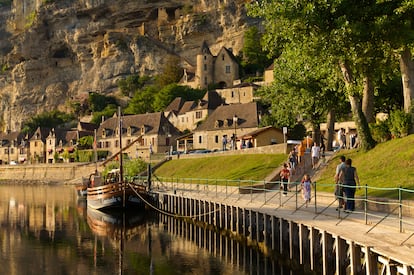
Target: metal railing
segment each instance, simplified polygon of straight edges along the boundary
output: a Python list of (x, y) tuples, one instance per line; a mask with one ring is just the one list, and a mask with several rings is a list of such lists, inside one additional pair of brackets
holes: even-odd
[[(172, 192), (175, 194), (183, 196), (200, 196), (227, 199), (242, 200), (248, 203), (256, 202), (261, 202), (261, 207), (270, 205), (279, 207), (291, 207), (296, 211), (308, 206), (313, 207), (314, 214), (317, 216), (327, 212), (336, 213), (337, 219), (345, 219), (350, 216), (363, 220), (367, 225), (370, 224), (371, 228), (368, 232), (380, 224), (386, 222), (395, 227), (397, 222), (400, 233), (406, 230), (414, 231), (414, 203), (411, 199), (402, 199), (408, 197), (413, 197), (414, 190), (399, 187), (393, 188), (385, 188), (371, 187), (367, 185), (361, 187), (363, 194), (351, 199), (355, 201), (356, 207), (352, 213), (348, 213), (337, 208), (338, 204), (337, 199), (334, 194), (335, 184), (326, 184), (312, 183), (311, 201), (308, 205), (302, 198), (301, 193), (301, 186), (300, 182), (290, 182), (287, 195), (283, 197), (282, 181), (276, 181), (232, 180), (223, 179), (158, 177), (153, 175), (152, 180), (152, 190), (163, 192)], [(367, 195), (372, 191), (385, 191), (389, 194), (394, 192), (397, 199), (390, 199), (380, 198)], [(134, 180), (146, 180), (146, 177), (135, 177)], [(325, 190), (333, 190), (330, 193)], [(350, 198), (343, 197), (345, 200)]]

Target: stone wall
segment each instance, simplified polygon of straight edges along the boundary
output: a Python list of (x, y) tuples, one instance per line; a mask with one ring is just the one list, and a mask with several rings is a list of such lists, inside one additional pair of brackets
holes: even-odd
[[(24, 180), (31, 181), (62, 182), (67, 182), (78, 179), (80, 184), (82, 177), (87, 177), (96, 170), (94, 164), (78, 164), (47, 164), (25, 165), (5, 166), (7, 165), (0, 166), (0, 180), (10, 180), (17, 181)], [(101, 167), (98, 167), (98, 170), (101, 170)]]

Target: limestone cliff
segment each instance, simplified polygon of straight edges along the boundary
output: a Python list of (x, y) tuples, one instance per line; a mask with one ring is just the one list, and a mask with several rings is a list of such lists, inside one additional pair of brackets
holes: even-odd
[(195, 56), (204, 40), (209, 44), (213, 53), (223, 46), (233, 49), (235, 55), (241, 50), (245, 28), (258, 23), (246, 15), (245, 1), (211, 0), (181, 1), (141, 0), (13, 0), (11, 7), (0, 7), (0, 95), (1, 99), (0, 110), (3, 129), (19, 130), (22, 121), (45, 110), (58, 109), (66, 112), (69, 101), (79, 100), (91, 91), (109, 94), (117, 94), (117, 81), (132, 73), (154, 75), (158, 73), (169, 55), (175, 55), (181, 58), (183, 67), (195, 66)]

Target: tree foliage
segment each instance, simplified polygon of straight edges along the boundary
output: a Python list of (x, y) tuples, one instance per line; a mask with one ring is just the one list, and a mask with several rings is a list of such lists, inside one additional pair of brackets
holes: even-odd
[(123, 95), (132, 97), (135, 93), (136, 91), (141, 89), (146, 85), (147, 85), (151, 82), (151, 78), (147, 76), (131, 75), (130, 75), (123, 79), (118, 81), (117, 84), (120, 90)]
[(101, 112), (105, 110), (110, 105), (117, 105), (117, 103), (116, 98), (112, 96), (108, 96), (98, 93), (90, 93), (89, 96), (88, 100), (89, 104), (89, 107), (92, 112)]
[(163, 87), (173, 83), (178, 83), (183, 75), (183, 70), (180, 66), (180, 62), (181, 62), (180, 58), (176, 56), (168, 56), (166, 62), (161, 73), (157, 78), (157, 80), (158, 86)]
[(258, 72), (262, 73), (266, 67), (271, 64), (271, 60), (267, 57), (267, 53), (263, 49), (261, 43), (262, 36), (259, 32), (258, 27), (254, 26), (248, 29), (244, 34), (244, 42), (242, 52), (242, 58), (241, 63), (244, 73), (248, 75), (254, 75)]
[[(381, 76), (385, 72), (384, 68), (395, 66), (396, 62), (393, 50), (414, 41), (412, 26), (412, 17), (406, 16), (413, 13), (414, 7), (405, 0), (387, 1), (370, 0), (366, 1), (344, 0), (318, 1), (254, 1), (249, 7), (250, 14), (265, 19), (266, 34), (264, 38), (266, 50), (275, 55), (295, 48), (307, 56), (312, 56), (319, 60), (318, 65), (322, 64), (325, 58), (333, 61), (326, 63), (341, 69), (347, 97), (350, 101), (352, 110), (359, 134), (362, 149), (371, 149), (375, 143), (370, 134), (361, 105), (363, 87), (367, 84), (366, 79), (378, 84)], [(396, 26), (400, 26), (411, 35), (401, 39)]]
[(27, 121), (23, 123), (22, 132), (30, 135), (34, 133), (38, 127), (57, 128), (75, 119), (73, 115), (69, 114), (56, 110), (49, 112), (44, 112), (31, 118)]

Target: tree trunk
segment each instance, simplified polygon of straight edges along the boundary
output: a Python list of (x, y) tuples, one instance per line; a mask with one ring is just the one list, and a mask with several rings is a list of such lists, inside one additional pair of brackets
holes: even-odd
[(335, 133), (335, 127), (334, 129), (335, 121), (335, 110), (332, 109), (328, 112), (327, 117), (327, 132), (325, 136), (327, 139), (326, 150), (328, 151), (332, 151), (333, 138)]
[[(412, 123), (414, 119), (412, 104), (412, 100), (414, 97), (414, 62), (412, 58), (410, 50), (407, 47), (403, 52), (400, 57), (400, 68), (402, 79), (403, 92), (404, 102), (404, 109), (406, 113), (412, 113)], [(414, 133), (414, 123), (413, 123), (409, 133)]]
[(363, 83), (364, 87), (363, 96), (362, 106), (362, 110), (365, 116), (368, 123), (370, 123), (375, 122), (374, 111), (374, 88), (370, 77), (366, 76), (364, 79)]
[(354, 80), (351, 71), (349, 67), (346, 63), (340, 62), (340, 66), (344, 79), (346, 87), (348, 91), (348, 95), (351, 106), (354, 121), (356, 125), (359, 145), (362, 150), (365, 151), (369, 150), (375, 147), (375, 142), (372, 137), (370, 131), (367, 121), (362, 110), (362, 104), (360, 98), (358, 94), (355, 90)]
[(412, 99), (414, 96), (414, 63), (412, 59), (411, 58), (411, 54), (410, 49), (406, 48), (400, 57), (400, 68), (401, 72), (403, 89), (404, 103), (404, 109), (407, 114), (408, 112), (409, 114), (412, 103)]

